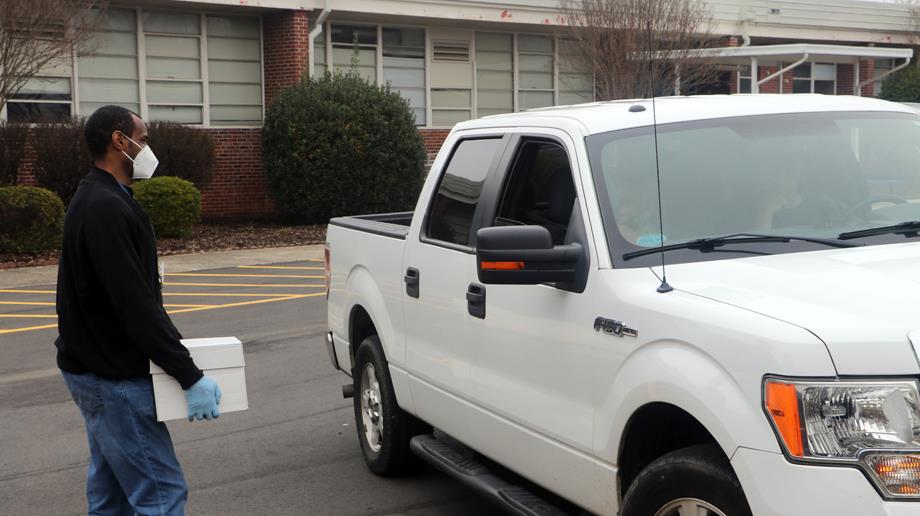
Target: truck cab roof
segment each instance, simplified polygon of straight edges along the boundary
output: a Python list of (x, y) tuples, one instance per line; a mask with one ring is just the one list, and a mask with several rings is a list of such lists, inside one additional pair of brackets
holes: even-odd
[(546, 126), (553, 119), (557, 125), (563, 118), (579, 124), (586, 135), (652, 125), (654, 120), (659, 124), (732, 117), (792, 113), (848, 111), (881, 111), (911, 113), (917, 112), (904, 105), (873, 98), (850, 96), (832, 96), (816, 94), (737, 94), (733, 95), (713, 95), (658, 97), (654, 99), (654, 114), (652, 99), (629, 99), (535, 109), (521, 112), (490, 116), (457, 124), (454, 130), (468, 130), (501, 127), (526, 126)]

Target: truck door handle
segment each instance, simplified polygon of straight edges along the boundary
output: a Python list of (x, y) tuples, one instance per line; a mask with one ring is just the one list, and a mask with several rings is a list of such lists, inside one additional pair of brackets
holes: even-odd
[(486, 290), (484, 286), (473, 283), (469, 285), (466, 295), (466, 298), (468, 302), (468, 311), (470, 315), (484, 320), (486, 311)]
[(418, 269), (409, 267), (406, 271), (404, 278), (404, 282), (406, 283), (406, 291), (407, 295), (413, 298), (419, 298), (420, 292), (420, 274)]

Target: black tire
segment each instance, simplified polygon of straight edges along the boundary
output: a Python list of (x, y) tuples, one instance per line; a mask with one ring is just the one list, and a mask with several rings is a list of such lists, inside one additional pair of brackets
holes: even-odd
[(654, 516), (669, 504), (681, 499), (697, 499), (713, 506), (727, 516), (750, 516), (751, 512), (742, 488), (730, 465), (721, 450), (715, 445), (698, 445), (674, 451), (655, 460), (644, 468), (629, 487), (622, 503), (621, 516)]
[[(355, 355), (355, 366), (352, 372), (354, 391), (353, 397), (356, 429), (362, 452), (368, 467), (373, 473), (383, 476), (399, 475), (416, 472), (423, 466), (423, 462), (410, 451), (409, 442), (411, 438), (422, 433), (431, 432), (430, 428), (416, 418), (402, 410), (397, 402), (384, 352), (378, 336), (371, 336), (362, 341)], [(370, 438), (365, 420), (362, 403), (368, 393), (364, 383), (365, 369), (371, 366), (378, 386), (376, 390), (377, 404), (370, 404), (379, 410), (372, 411), (383, 424), (379, 431)], [(373, 444), (368, 440), (374, 437), (377, 443)]]

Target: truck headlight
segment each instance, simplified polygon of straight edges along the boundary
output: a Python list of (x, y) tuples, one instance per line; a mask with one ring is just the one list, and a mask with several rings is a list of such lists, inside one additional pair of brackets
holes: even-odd
[(766, 378), (764, 385), (764, 407), (786, 452), (792, 457), (806, 461), (833, 463), (850, 463), (863, 468), (887, 496), (895, 498), (920, 496), (920, 394), (915, 380), (819, 382)]

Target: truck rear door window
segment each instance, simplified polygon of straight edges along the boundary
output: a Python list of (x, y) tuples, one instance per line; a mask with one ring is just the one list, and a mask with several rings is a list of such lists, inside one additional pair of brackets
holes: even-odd
[(428, 216), (427, 232), (428, 238), (463, 246), (470, 246), (472, 222), (480, 197), (481, 191), (496, 153), (501, 149), (502, 138), (486, 138), (462, 140), (456, 147), (442, 177)]

